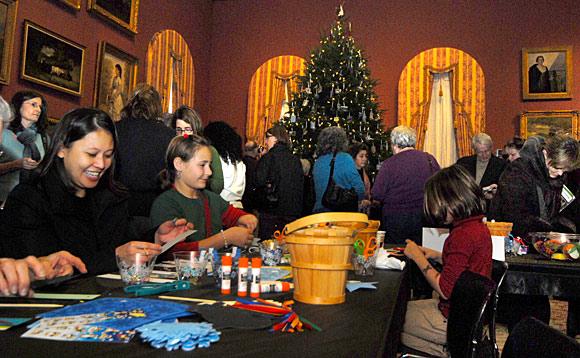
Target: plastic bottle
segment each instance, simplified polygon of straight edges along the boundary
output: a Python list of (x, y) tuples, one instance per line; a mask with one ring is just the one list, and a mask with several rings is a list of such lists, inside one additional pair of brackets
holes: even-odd
[(243, 297), (247, 296), (248, 286), (248, 273), (249, 259), (246, 257), (241, 257), (238, 262), (239, 271), (238, 272), (238, 296)]
[(251, 285), (250, 296), (254, 298), (258, 298), (260, 295), (260, 288), (261, 268), (262, 262), (261, 258), (252, 258), (251, 263), (252, 261), (252, 280)]
[(221, 258), (222, 262), (222, 266), (221, 289), (221, 293), (224, 294), (230, 294), (231, 292), (231, 277), (232, 261), (232, 257), (230, 256), (225, 256), (225, 255)]
[(260, 292), (263, 293), (286, 292), (290, 291), (293, 287), (293, 284), (289, 283), (290, 282), (275, 281), (272, 281), (268, 282), (262, 282), (260, 285)]

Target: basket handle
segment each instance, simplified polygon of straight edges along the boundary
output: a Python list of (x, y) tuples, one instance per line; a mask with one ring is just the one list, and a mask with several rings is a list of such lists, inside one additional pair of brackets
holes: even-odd
[(367, 215), (362, 213), (346, 212), (326, 212), (307, 216), (294, 221), (286, 225), (283, 231), (284, 236), (297, 230), (318, 224), (330, 222), (349, 222), (353, 223), (352, 227), (355, 229), (365, 229), (369, 224)]

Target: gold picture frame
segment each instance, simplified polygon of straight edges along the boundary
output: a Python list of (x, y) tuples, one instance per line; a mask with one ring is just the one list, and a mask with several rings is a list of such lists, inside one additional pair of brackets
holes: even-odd
[(531, 136), (539, 135), (544, 136), (554, 133), (563, 131), (571, 135), (576, 139), (580, 139), (580, 133), (579, 118), (580, 112), (576, 110), (556, 110), (552, 111), (527, 111), (522, 113), (520, 117), (520, 136), (525, 139)]
[(568, 99), (572, 98), (573, 75), (572, 46), (562, 46), (560, 47), (528, 48), (522, 48), (522, 91), (524, 100), (564, 99)]
[(124, 106), (135, 87), (137, 82), (138, 60), (137, 58), (102, 40), (99, 45), (96, 74), (93, 106), (103, 110), (109, 114), (114, 121), (120, 120), (120, 111)]
[(135, 34), (137, 33), (139, 0), (130, 0), (130, 4), (122, 0), (88, 0), (88, 10), (101, 16), (115, 24), (123, 29)]
[(58, 1), (60, 3), (65, 5), (76, 10), (80, 10), (81, 8), (81, 0), (55, 0)]
[(14, 34), (18, 3), (14, 0), (0, 0), (0, 84), (7, 85), (10, 81), (11, 66), (13, 55)]
[(83, 83), (84, 61), (86, 48), (53, 32), (26, 20), (24, 24), (21, 67), (20, 78), (80, 97), (83, 90)]

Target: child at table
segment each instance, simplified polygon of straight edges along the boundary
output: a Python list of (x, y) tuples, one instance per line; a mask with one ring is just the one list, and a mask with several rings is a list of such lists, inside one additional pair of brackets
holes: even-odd
[[(454, 165), (438, 172), (427, 181), (425, 188), (424, 212), (427, 218), (437, 224), (451, 224), (452, 228), (449, 236), (445, 242), (442, 253), (419, 246), (411, 240), (406, 240), (405, 256), (414, 261), (432, 287), (439, 294), (439, 299), (431, 299), (411, 301), (408, 304), (401, 340), (404, 345), (432, 355), (446, 357), (447, 353), (445, 348), (446, 340), (447, 319), (450, 307), (448, 300), (452, 294), (455, 283), (463, 271), (468, 270), (491, 278), (492, 262), (492, 244), (490, 232), (482, 221), (485, 210), (485, 200), (482, 191), (468, 172), (459, 166)], [(442, 264), (442, 272), (437, 272), (427, 260), (432, 259)]]
[(160, 195), (153, 204), (150, 215), (150, 219), (153, 226), (176, 217), (184, 217), (193, 224), (197, 232), (191, 235), (186, 242), (180, 243), (174, 246), (172, 251), (189, 250), (196, 250), (200, 248), (220, 248), (232, 245), (243, 247), (249, 246), (253, 239), (252, 233), (255, 229), (257, 224), (256, 217), (232, 206), (218, 195), (206, 189), (208, 180), (212, 173), (210, 168), (211, 160), (211, 153), (208, 140), (195, 134), (175, 137), (170, 143), (166, 153), (166, 168), (162, 174), (162, 178), (169, 189)]

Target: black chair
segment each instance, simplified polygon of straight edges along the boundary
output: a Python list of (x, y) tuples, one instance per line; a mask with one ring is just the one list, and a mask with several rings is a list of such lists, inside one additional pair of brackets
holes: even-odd
[[(464, 271), (460, 276), (455, 285), (450, 300), (450, 309), (447, 326), (447, 346), (450, 357), (455, 358), (493, 356), (488, 354), (481, 354), (484, 347), (485, 336), (483, 331), (486, 315), (486, 310), (492, 303), (496, 286), (494, 282), (486, 277), (470, 271)], [(417, 352), (412, 350), (413, 353), (405, 353), (401, 357), (431, 357), (423, 353), (416, 354)], [(487, 339), (488, 344), (491, 341)]]
[(498, 305), (499, 297), (499, 292), (502, 284), (507, 272), (509, 266), (507, 262), (493, 260), (492, 273), (492, 278), (496, 285), (495, 293), (492, 299), (492, 304), (488, 306), (488, 309), (486, 314), (488, 325), (488, 329), (489, 339), (493, 346), (493, 358), (499, 358), (499, 348), (496, 341), (496, 314)]
[(571, 338), (533, 317), (527, 317), (520, 321), (514, 328), (508, 337), (502, 352), (502, 358), (515, 358), (524, 357), (528, 358), (543, 357), (555, 358), (574, 357), (580, 357), (580, 344)]

